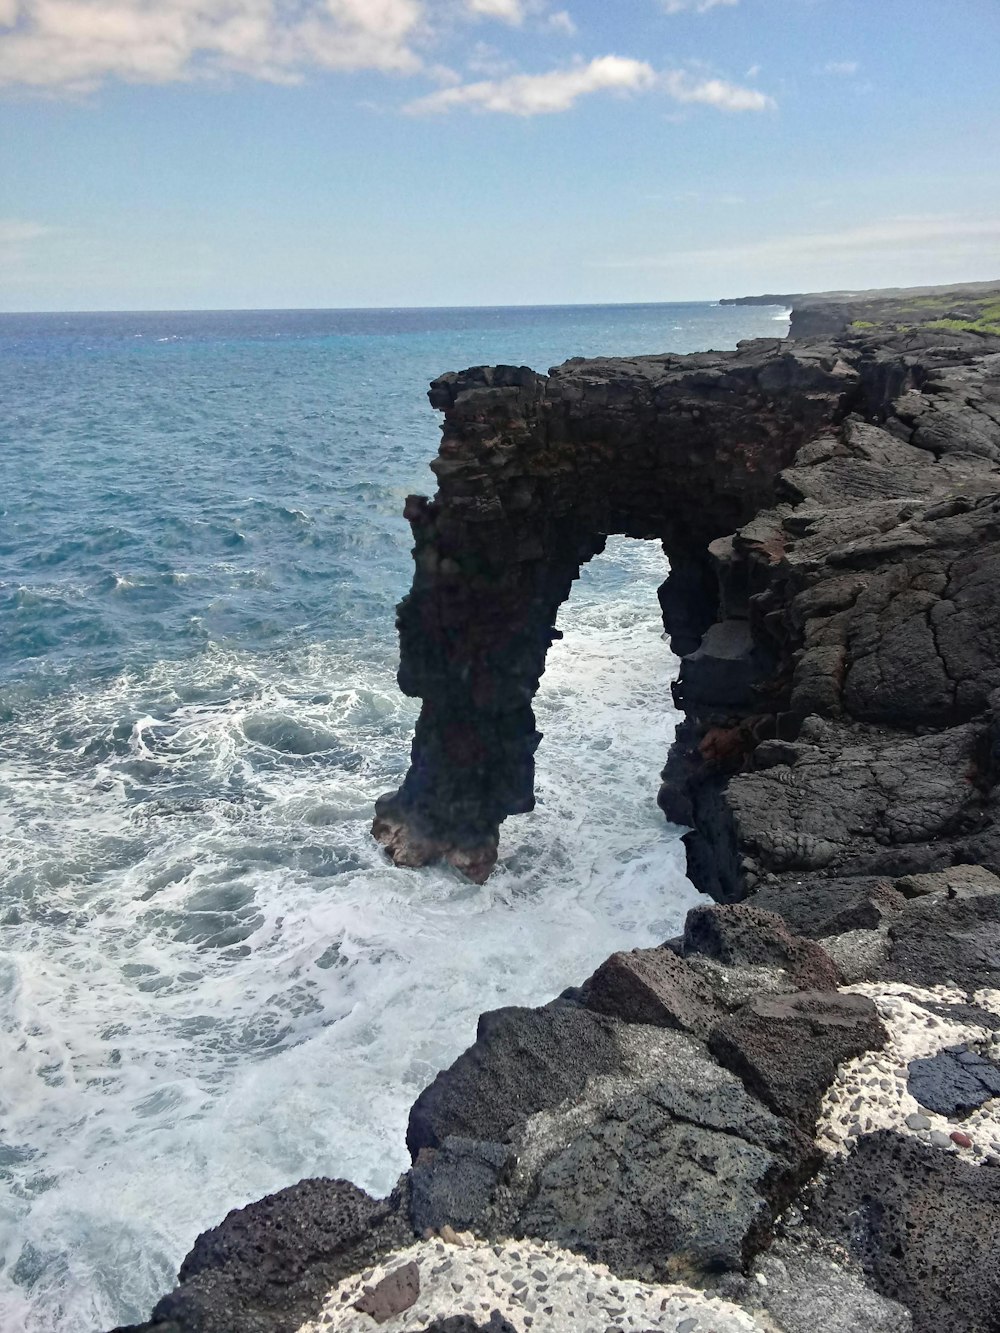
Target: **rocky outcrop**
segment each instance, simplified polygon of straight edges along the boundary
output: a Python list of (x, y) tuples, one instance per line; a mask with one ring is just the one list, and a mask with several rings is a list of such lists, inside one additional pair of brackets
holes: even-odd
[[(445, 415), (441, 452), (432, 465), (440, 486), (434, 501), (410, 496), (406, 509), (415, 538), (413, 588), (399, 608), (401, 689), (423, 700), (409, 772), (400, 790), (379, 802), (374, 832), (399, 865), (419, 865), (443, 856), (476, 881), (493, 868), (501, 820), (533, 808), (534, 754), (540, 739), (531, 706), (550, 644), (558, 636), (555, 619), (581, 568), (614, 532), (663, 541), (675, 569), (663, 592), (666, 623), (680, 649), (695, 648), (715, 615), (707, 548), (769, 502), (777, 475), (806, 441), (845, 412), (859, 386), (859, 373), (832, 345), (795, 350), (776, 342), (750, 345), (734, 353), (570, 362), (544, 377), (524, 368), (482, 368), (444, 377), (433, 384), (430, 399)], [(747, 683), (742, 641), (731, 650), (739, 660), (716, 673)]]
[(986, 312), (988, 324), (994, 323), (1000, 296), (1000, 282), (993, 281), (909, 288), (892, 288), (800, 294), (777, 294), (721, 299), (720, 305), (780, 306), (791, 311), (789, 337), (793, 339), (824, 338), (840, 336), (853, 326), (877, 329), (883, 334), (900, 328), (913, 329), (942, 319), (961, 324), (976, 324)]
[(402, 865), (445, 857), (476, 879), (490, 871), (502, 819), (530, 807), (536, 733), (530, 707), (559, 608), (579, 567), (612, 531), (661, 539), (673, 568), (660, 600), (681, 668), (674, 695), (686, 713), (663, 775), (660, 803), (686, 834), (690, 876), (714, 900), (690, 912), (682, 938), (609, 958), (584, 984), (537, 1010), (510, 1008), (482, 1016), (476, 1042), (420, 1094), (409, 1119), (412, 1166), (390, 1199), (375, 1202), (344, 1182), (305, 1182), (237, 1213), (200, 1239), (146, 1333), (384, 1329), (602, 1333), (617, 1326), (691, 1333), (704, 1326), (742, 1333), (1000, 1331), (1000, 1084), (1000, 739), (1000, 341), (918, 331), (880, 339), (859, 332), (811, 345), (754, 344), (720, 356), (570, 363), (547, 377), (509, 368), (445, 377), (432, 390), (446, 417), (436, 500), (407, 502), (416, 538), (414, 591), (400, 609), (403, 686), (424, 703), (403, 788), (380, 804), (375, 830)]

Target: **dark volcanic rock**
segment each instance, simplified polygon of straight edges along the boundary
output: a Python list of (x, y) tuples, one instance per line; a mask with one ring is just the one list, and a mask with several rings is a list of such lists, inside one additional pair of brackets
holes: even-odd
[(716, 617), (703, 604), (708, 545), (746, 521), (772, 494), (775, 477), (807, 439), (833, 420), (859, 384), (859, 370), (832, 345), (791, 349), (780, 341), (764, 341), (727, 353), (568, 362), (544, 377), (522, 367), (477, 368), (435, 380), (429, 398), (445, 415), (434, 501), (412, 496), (405, 507), (416, 540), (414, 586), (397, 611), (401, 643), (400, 687), (424, 701), (414, 738), (411, 768), (400, 790), (379, 801), (373, 832), (399, 864), (413, 865), (443, 856), (480, 879), (495, 859), (498, 825), (506, 816), (533, 808), (534, 755), (539, 739), (531, 706), (562, 604), (583, 563), (602, 550), (609, 532), (660, 538), (682, 575), (668, 583), (667, 600), (686, 604), (665, 615), (700, 656), (690, 669), (691, 691), (724, 688), (734, 702), (746, 703), (756, 682), (773, 664), (773, 654), (736, 621), (701, 645), (691, 642)]
[(425, 1147), (435, 1148), (452, 1136), (496, 1142), (506, 1141), (512, 1128), (533, 1113), (556, 1106), (564, 1099), (581, 1093), (589, 1077), (619, 1071), (622, 1061), (613, 1020), (570, 1005), (556, 1003), (539, 1010), (507, 1008), (482, 1015), (475, 1044), (421, 1094), (411, 1110), (406, 1142), (413, 1158)]
[(815, 941), (793, 936), (779, 915), (750, 906), (740, 905), (723, 909), (716, 906), (694, 908), (688, 913), (681, 947), (684, 954), (699, 954), (729, 965), (742, 966), (767, 965), (785, 969), (797, 989), (833, 990), (841, 980), (833, 961)]
[[(444, 1138), (439, 1149), (422, 1149), (413, 1170), (411, 1215), (417, 1229), (468, 1226), (484, 1236), (524, 1235), (544, 1238), (608, 1264), (622, 1276), (666, 1278), (675, 1273), (692, 1277), (740, 1267), (766, 1243), (774, 1217), (820, 1160), (812, 1141), (750, 1097), (738, 1078), (721, 1068), (700, 1044), (682, 1033), (645, 1024), (617, 1024), (588, 1012), (550, 1008), (539, 1011), (502, 1011), (496, 1023), (487, 1023), (479, 1043), (436, 1080), (431, 1132), (439, 1136), (458, 1107), (464, 1125), (476, 1124), (495, 1141)], [(566, 1034), (576, 1052), (562, 1051), (575, 1076), (568, 1082), (564, 1066), (556, 1083), (542, 1063), (528, 1071), (529, 1096), (511, 1097), (519, 1063), (536, 1044), (548, 1046), (555, 1063), (555, 1043)], [(586, 1067), (588, 1043), (562, 1021), (567, 1011), (595, 1020), (614, 1045), (602, 1052), (603, 1065)], [(719, 1199), (718, 1180), (726, 1180), (726, 1199)]]
[(663, 947), (616, 953), (607, 959), (583, 987), (582, 1001), (587, 1007), (628, 1022), (683, 1029), (702, 1036), (706, 1035), (719, 1015), (719, 1007), (712, 990), (700, 974), (669, 948)]
[(905, 1307), (882, 1297), (867, 1287), (859, 1265), (845, 1262), (843, 1249), (818, 1236), (810, 1227), (800, 1227), (792, 1235), (781, 1238), (754, 1263), (753, 1277), (766, 1283), (755, 1282), (750, 1305), (762, 1307), (775, 1321), (783, 1333), (912, 1333), (912, 1319)]
[(895, 888), (907, 899), (939, 894), (952, 898), (976, 897), (1000, 892), (1000, 877), (980, 865), (957, 865), (942, 871), (904, 876), (895, 881)]
[(736, 353), (567, 363), (546, 377), (510, 367), (467, 371), (435, 382), (430, 397), (445, 413), (436, 498), (407, 505), (416, 540), (414, 588), (400, 608), (401, 686), (424, 700), (409, 775), (398, 793), (380, 803), (376, 832), (402, 864), (447, 856), (475, 879), (489, 872), (501, 819), (531, 808), (536, 733), (531, 706), (559, 609), (581, 565), (615, 532), (662, 539), (674, 571), (661, 590), (664, 620), (685, 655), (673, 694), (688, 715), (668, 763), (660, 802), (670, 817), (695, 827), (688, 841), (692, 877), (721, 902), (741, 898), (768, 876), (892, 877), (938, 870), (958, 860), (980, 861), (983, 831), (992, 828), (993, 745), (981, 719), (1000, 683), (1000, 610), (994, 597), (1000, 552), (1000, 342), (921, 330), (874, 340), (855, 335), (830, 344), (748, 343)]
[(201, 1235), (180, 1268), (178, 1288), (160, 1301), (153, 1311), (152, 1326), (170, 1333), (174, 1328), (199, 1333), (290, 1333), (320, 1310), (328, 1290), (343, 1277), (361, 1270), (389, 1251), (414, 1241), (401, 1195), (378, 1202), (347, 1181), (312, 1178), (229, 1214), (217, 1227)]
[(824, 1093), (836, 1075), (838, 1064), (884, 1044), (888, 1036), (872, 1001), (861, 996), (831, 992), (802, 992), (788, 997), (760, 997), (718, 1025), (709, 1041), (710, 1049), (723, 1064), (741, 1077), (749, 1091), (777, 1113), (787, 1117), (811, 1134)]
[(908, 1087), (911, 1094), (920, 1105), (943, 1115), (959, 1115), (970, 1112), (988, 1100), (1000, 1096), (1000, 1067), (976, 1053), (957, 1047), (942, 1051), (933, 1057), (917, 1059), (910, 1062), (908, 1069)]
[(465, 1315), (454, 1316), (435, 1320), (424, 1328), (420, 1333), (518, 1333), (517, 1329), (502, 1316), (499, 1310), (494, 1310), (487, 1321), (479, 1322), (471, 1316)]
[[(483, 1237), (540, 1236), (607, 1263), (619, 1275), (718, 1284), (792, 1330), (905, 1330), (904, 1304), (918, 1333), (1000, 1333), (1000, 1172), (889, 1132), (865, 1137), (802, 1194), (821, 1160), (807, 1128), (838, 1063), (884, 1040), (870, 1003), (833, 993), (842, 979), (959, 987), (970, 1001), (949, 1014), (990, 1028), (1000, 1022), (974, 999), (1000, 979), (1000, 341), (969, 332), (848, 330), (829, 341), (748, 343), (733, 353), (569, 362), (546, 377), (520, 367), (479, 368), (435, 381), (430, 401), (445, 413), (436, 498), (406, 501), (414, 542), (414, 587), (399, 608), (402, 690), (423, 700), (403, 787), (379, 802), (374, 831), (400, 865), (445, 858), (474, 881), (490, 874), (502, 820), (532, 807), (536, 732), (532, 703), (562, 601), (610, 532), (662, 541), (672, 572), (658, 592), (665, 626), (684, 658), (673, 693), (683, 712), (658, 796), (666, 816), (686, 826), (689, 876), (722, 906), (695, 909), (679, 942), (609, 958), (583, 988), (540, 1010), (506, 1009), (482, 1017), (477, 1043), (419, 1097), (407, 1133), (415, 1164), (405, 1186), (381, 1204), (342, 1182), (308, 1182), (232, 1216), (200, 1240), (154, 1320), (161, 1333), (289, 1333), (319, 1308), (330, 1286), (429, 1229), (470, 1228)], [(986, 1067), (948, 1056), (914, 1064), (915, 1086), (959, 1111), (994, 1078)], [(498, 1313), (432, 1321), (434, 1333), (504, 1333)], [(744, 1277), (785, 1216), (788, 1225), (763, 1285)]]
[(818, 940), (851, 931), (875, 929), (898, 913), (905, 904), (904, 895), (885, 878), (863, 876), (846, 879), (823, 879), (818, 877), (781, 881), (761, 887), (752, 896), (753, 907), (777, 913), (793, 933)]
[(918, 986), (934, 986), (943, 980), (970, 993), (978, 989), (997, 987), (1000, 970), (1000, 896), (990, 895), (970, 899), (942, 900), (936, 897), (916, 901), (889, 927), (889, 952), (878, 973), (878, 979)]
[(480, 1232), (487, 1228), (497, 1186), (509, 1172), (512, 1156), (510, 1147), (497, 1143), (449, 1135), (438, 1148), (422, 1148), (411, 1170), (410, 1217), (415, 1233), (437, 1232), (447, 1224), (457, 1231), (469, 1230)]
[(542, 1237), (607, 1264), (619, 1275), (645, 1279), (704, 1279), (713, 1273), (741, 1269), (769, 1239), (773, 1220), (820, 1161), (814, 1145), (788, 1121), (774, 1116), (748, 1095), (740, 1081), (719, 1067), (696, 1042), (678, 1032), (633, 1028), (635, 1042), (642, 1044), (644, 1077), (610, 1081), (573, 1107), (532, 1120), (519, 1144), (521, 1180), (514, 1183), (515, 1196), (523, 1199), (516, 1211), (515, 1233)]
[(967, 1164), (953, 1156), (904, 1136), (883, 1132), (861, 1138), (848, 1158), (833, 1168), (812, 1199), (808, 1216), (813, 1227), (846, 1246), (861, 1264), (878, 1292), (906, 1306), (913, 1315), (915, 1333), (995, 1333), (1000, 1327), (1000, 1172)]

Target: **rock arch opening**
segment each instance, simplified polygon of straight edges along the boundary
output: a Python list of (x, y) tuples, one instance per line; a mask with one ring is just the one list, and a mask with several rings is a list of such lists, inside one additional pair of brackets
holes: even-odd
[(804, 442), (833, 421), (858, 375), (824, 348), (792, 351), (786, 343), (767, 341), (726, 353), (569, 362), (544, 376), (522, 367), (478, 368), (440, 378), (431, 385), (430, 402), (444, 414), (440, 452), (431, 465), (439, 484), (434, 500), (412, 495), (404, 509), (415, 538), (413, 586), (397, 611), (402, 655), (398, 681), (404, 692), (422, 700), (407, 776), (398, 791), (379, 799), (373, 831), (398, 865), (419, 865), (445, 858), (471, 879), (483, 882), (495, 863), (501, 821), (534, 808), (534, 754), (540, 741), (532, 704), (556, 630), (557, 615), (584, 563), (600, 552), (611, 534), (662, 542), (672, 572), (658, 594), (674, 651), (696, 662), (689, 683), (743, 653), (739, 588), (728, 589), (733, 623), (712, 630), (719, 642), (704, 655), (702, 639), (717, 617), (725, 538), (772, 499), (776, 477)]

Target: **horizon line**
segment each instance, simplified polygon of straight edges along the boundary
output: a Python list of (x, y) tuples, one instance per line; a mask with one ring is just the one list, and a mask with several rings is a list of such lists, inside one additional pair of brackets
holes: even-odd
[(737, 298), (716, 297), (668, 301), (576, 302), (546, 302), (486, 303), (434, 305), (314, 306), (267, 306), (100, 308), (0, 310), (0, 316), (102, 314), (107, 315), (274, 313), (366, 313), (370, 312), (488, 310), (608, 308), (627, 308), (696, 305), (718, 306), (722, 300), (733, 300)]

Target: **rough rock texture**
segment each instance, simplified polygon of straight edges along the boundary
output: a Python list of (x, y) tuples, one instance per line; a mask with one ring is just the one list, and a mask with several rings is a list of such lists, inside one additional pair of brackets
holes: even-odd
[(516, 1234), (541, 1236), (607, 1265), (622, 1276), (647, 1280), (702, 1280), (725, 1270), (740, 1270), (769, 1239), (774, 1219), (819, 1162), (811, 1141), (749, 1097), (739, 1080), (719, 1068), (702, 1047), (678, 1033), (663, 1032), (647, 1037), (646, 1073), (634, 1086), (606, 1084), (589, 1090), (586, 1100), (528, 1123), (519, 1143), (519, 1175), (515, 1182), (516, 1220), (503, 1216), (502, 1223)]
[(533, 804), (533, 756), (539, 740), (531, 707), (559, 609), (581, 567), (614, 531), (662, 540), (673, 570), (660, 595), (666, 625), (683, 660), (674, 696), (687, 713), (668, 765), (660, 801), (669, 817), (692, 826), (688, 858), (694, 882), (721, 901), (739, 900), (769, 876), (852, 879), (921, 874), (965, 861), (1000, 867), (990, 794), (994, 777), (993, 693), (1000, 688), (1000, 621), (993, 592), (1000, 563), (1000, 339), (918, 331), (874, 340), (858, 334), (827, 343), (751, 343), (732, 353), (568, 363), (545, 376), (510, 368), (472, 370), (436, 381), (430, 398), (445, 414), (436, 499), (407, 501), (416, 544), (414, 585), (399, 611), (402, 688), (424, 700), (404, 786), (379, 804), (375, 833), (404, 865), (446, 856), (473, 878), (483, 878), (495, 858), (499, 823)]
[(347, 1181), (310, 1178), (230, 1214), (216, 1227), (200, 1236), (179, 1270), (178, 1287), (155, 1306), (149, 1327), (168, 1333), (291, 1333), (317, 1308), (328, 1289), (343, 1276), (357, 1271), (412, 1237), (405, 1213), (405, 1190), (378, 1202)]
[(616, 1037), (616, 1026), (610, 1019), (559, 1001), (541, 1010), (510, 1008), (487, 1013), (480, 1018), (477, 1042), (421, 1094), (410, 1113), (406, 1144), (414, 1157), (425, 1147), (436, 1148), (447, 1138), (455, 1135), (492, 1142), (506, 1140), (514, 1124), (532, 1114), (554, 1106), (581, 1093), (589, 1076), (619, 1072), (623, 1059)]
[(756, 1303), (786, 1333), (910, 1333), (913, 1319), (905, 1307), (881, 1297), (867, 1287), (860, 1267), (845, 1261), (845, 1251), (824, 1241), (812, 1229), (800, 1227), (759, 1257), (752, 1270), (756, 1285), (750, 1304)]
[[(834, 419), (857, 388), (859, 374), (832, 345), (792, 350), (780, 342), (764, 342), (730, 353), (569, 362), (544, 376), (524, 368), (480, 368), (442, 377), (432, 385), (431, 402), (445, 413), (444, 437), (433, 467), (440, 488), (434, 501), (410, 496), (406, 509), (415, 537), (413, 588), (399, 609), (402, 690), (423, 699), (409, 774), (399, 792), (380, 800), (374, 831), (398, 863), (412, 866), (444, 855), (475, 880), (486, 876), (495, 860), (499, 822), (533, 807), (534, 753), (539, 741), (531, 705), (555, 631), (556, 615), (583, 563), (602, 550), (609, 532), (661, 539), (675, 567), (665, 594), (666, 620), (677, 640), (694, 648), (714, 618), (707, 545), (751, 517), (771, 495), (775, 476), (813, 434)], [(746, 639), (723, 638), (715, 677), (741, 698), (747, 693)]]
[(751, 906), (739, 905), (724, 911), (714, 906), (695, 908), (688, 914), (680, 948), (685, 955), (694, 953), (730, 966), (770, 966), (783, 970), (794, 989), (824, 990), (835, 988), (841, 979), (837, 969), (827, 953), (815, 942), (792, 935), (781, 916)]
[(833, 1080), (840, 1064), (866, 1051), (879, 1047), (887, 1035), (872, 1001), (861, 996), (827, 992), (805, 991), (789, 996), (761, 996), (718, 1025), (710, 1037), (709, 1048), (723, 1064), (741, 1077), (749, 1091), (776, 1113), (789, 1117), (811, 1133), (819, 1111), (823, 1093)]
[[(538, 1236), (607, 1264), (622, 1275), (650, 1280), (740, 1268), (766, 1241), (774, 1217), (819, 1161), (810, 1140), (748, 1096), (739, 1079), (719, 1067), (701, 1044), (678, 1032), (596, 1018), (586, 1011), (552, 1006), (538, 1011), (509, 1010), (490, 1015), (478, 1041), (418, 1099), (411, 1116), (410, 1150), (418, 1153), (413, 1171), (412, 1218), (416, 1230), (473, 1225), (478, 1234)], [(553, 1051), (562, 1036), (581, 1029), (566, 1022), (569, 1017), (599, 1025), (604, 1045), (600, 1067), (587, 1067), (587, 1054), (565, 1056), (586, 1081), (568, 1090), (557, 1088), (544, 1067), (520, 1081), (516, 1066), (532, 1047)], [(725, 1205), (718, 1200), (718, 1178), (728, 1181)], [(477, 1125), (484, 1139), (465, 1137)]]
[(588, 1008), (633, 1023), (642, 1023), (685, 1030), (701, 1036), (707, 1035), (720, 1013), (720, 1005), (711, 987), (701, 975), (667, 946), (612, 954), (585, 984), (582, 990), (582, 1001)]
[(959, 1163), (936, 1149), (884, 1131), (861, 1139), (856, 1149), (815, 1189), (808, 1216), (813, 1227), (849, 1248), (881, 1294), (904, 1304), (912, 1312), (915, 1333), (994, 1333), (1000, 1326), (1000, 1248), (996, 1243), (1000, 1193), (1000, 1172)]

